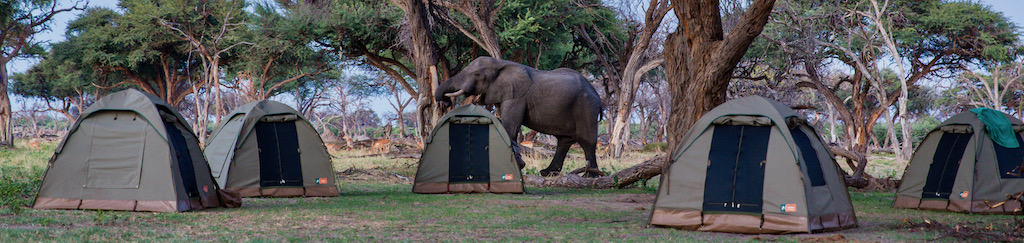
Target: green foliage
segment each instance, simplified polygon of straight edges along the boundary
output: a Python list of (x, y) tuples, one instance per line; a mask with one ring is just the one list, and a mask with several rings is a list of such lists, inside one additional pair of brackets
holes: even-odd
[(893, 21), (896, 27), (892, 35), (902, 43), (900, 52), (911, 58), (923, 58), (940, 57), (935, 63), (956, 67), (961, 67), (975, 61), (983, 63), (998, 63), (1012, 61), (1018, 54), (1015, 47), (1019, 37), (1018, 27), (1000, 12), (992, 10), (989, 6), (977, 2), (963, 1), (948, 1), (931, 0), (927, 1), (910, 1), (899, 3), (896, 7), (906, 18), (902, 21)]
[[(181, 100), (201, 74), (202, 62), (199, 55), (194, 53), (197, 47), (189, 44), (183, 34), (172, 30), (169, 26), (181, 29), (187, 35), (196, 37), (204, 45), (213, 47), (210, 41), (220, 32), (225, 17), (230, 16), (231, 23), (245, 20), (245, 2), (237, 0), (225, 0), (200, 2), (181, 0), (152, 1), (146, 0), (127, 0), (119, 2), (119, 10), (101, 8), (90, 8), (69, 24), (66, 33), (67, 41), (55, 44), (48, 58), (40, 64), (39, 69), (50, 67), (71, 72), (56, 75), (38, 71), (34, 78), (26, 79), (39, 84), (61, 84), (41, 86), (58, 86), (65, 90), (93, 83), (101, 86), (128, 85), (152, 92), (173, 104)], [(238, 35), (229, 31), (218, 47), (222, 49), (237, 41)], [(229, 62), (234, 58), (228, 53), (221, 56), (222, 62)], [(36, 96), (54, 96), (60, 93), (37, 92)], [(26, 85), (23, 91), (40, 90), (32, 85)]]
[[(505, 59), (515, 61), (541, 69), (554, 69), (562, 67), (596, 70), (601, 65), (584, 65), (596, 62), (593, 50), (584, 49), (584, 45), (577, 37), (585, 33), (595, 40), (603, 38), (622, 40), (626, 39), (625, 32), (627, 27), (623, 20), (617, 18), (613, 10), (595, 0), (576, 1), (564, 0), (508, 0), (499, 13), (495, 25)], [(616, 56), (609, 59), (616, 60)], [(589, 7), (579, 7), (584, 5)]]
[(7, 165), (0, 165), (0, 208), (7, 208), (11, 214), (19, 214), (23, 211), (23, 207), (28, 207), (33, 199), (41, 181), (42, 173), (44, 169), (38, 166), (26, 167)]
[(257, 3), (252, 6), (253, 11), (248, 18), (250, 23), (240, 33), (239, 39), (252, 43), (251, 47), (233, 49), (233, 56), (238, 58), (227, 65), (225, 81), (234, 85), (246, 85), (237, 82), (248, 81), (252, 87), (260, 90), (260, 95), (267, 97), (307, 86), (306, 82), (320, 82), (336, 74), (325, 71), (338, 66), (336, 55), (322, 49), (315, 48), (311, 44), (316, 39), (314, 26), (305, 24), (297, 14), (289, 12), (281, 13), (275, 6), (268, 3)]
[[(16, 58), (41, 55), (45, 53), (45, 49), (41, 43), (31, 37), (41, 31), (49, 28), (52, 21), (43, 17), (53, 12), (50, 7), (54, 4), (54, 0), (0, 0), (0, 29), (3, 29), (3, 33), (0, 37), (0, 54), (4, 57)], [(15, 49), (20, 49), (16, 52), (15, 53)]]
[[(941, 122), (937, 118), (930, 116), (921, 116), (918, 120), (911, 125), (912, 137), (912, 142), (916, 148), (924, 138), (930, 131), (938, 126)], [(876, 123), (872, 132), (881, 143), (888, 135), (888, 125), (881, 123)], [(896, 141), (902, 142), (902, 124), (896, 122), (895, 127), (895, 132), (897, 137)]]

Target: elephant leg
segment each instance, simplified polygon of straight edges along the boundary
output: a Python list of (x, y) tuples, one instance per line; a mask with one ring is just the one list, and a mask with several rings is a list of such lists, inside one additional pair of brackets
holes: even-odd
[(561, 172), (566, 155), (570, 147), (576, 141), (570, 137), (557, 137), (557, 145), (555, 153), (551, 162), (547, 168), (540, 171), (541, 176), (556, 176)]
[(524, 114), (525, 114), (525, 103), (521, 100), (512, 100), (501, 103), (498, 107), (498, 116), (499, 116), (503, 126), (510, 138), (510, 140), (513, 145), (516, 162), (520, 169), (524, 168), (526, 164), (519, 153), (521, 150), (518, 143), (518, 139)]
[(602, 176), (602, 174), (594, 173), (592, 171), (599, 171), (598, 166), (596, 160), (596, 142), (588, 141), (578, 141), (583, 150), (587, 161), (586, 167), (589, 169), (583, 174), (583, 177), (587, 177), (594, 178)]

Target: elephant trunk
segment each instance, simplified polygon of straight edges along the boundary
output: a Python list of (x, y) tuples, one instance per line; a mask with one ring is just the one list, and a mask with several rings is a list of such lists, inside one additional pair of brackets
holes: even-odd
[(441, 106), (446, 108), (452, 106), (452, 101), (450, 97), (445, 94), (453, 92), (458, 92), (455, 90), (460, 90), (453, 86), (451, 78), (440, 83), (434, 92), (434, 97), (435, 101), (441, 105)]

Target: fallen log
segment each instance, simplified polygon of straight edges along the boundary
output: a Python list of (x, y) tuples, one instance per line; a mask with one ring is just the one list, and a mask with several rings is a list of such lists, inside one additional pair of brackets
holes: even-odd
[(554, 151), (548, 150), (541, 147), (535, 147), (517, 146), (518, 151), (521, 155), (525, 156), (536, 157), (551, 157), (554, 155)]
[(835, 155), (847, 158), (847, 163), (854, 172), (851, 174), (847, 174), (843, 170), (845, 182), (847, 186), (863, 189), (869, 186), (872, 177), (864, 172), (864, 168), (867, 164), (867, 157), (857, 152), (847, 150), (839, 146), (831, 145), (833, 146), (829, 146), (829, 150)]
[(667, 164), (667, 160), (665, 155), (661, 155), (634, 166), (617, 172), (611, 175), (594, 178), (586, 178), (577, 174), (586, 171), (578, 169), (570, 173), (553, 177), (543, 177), (535, 175), (525, 175), (524, 179), (527, 185), (541, 187), (591, 188), (603, 189), (612, 188), (622, 189), (642, 180), (647, 180), (661, 174), (662, 170)]

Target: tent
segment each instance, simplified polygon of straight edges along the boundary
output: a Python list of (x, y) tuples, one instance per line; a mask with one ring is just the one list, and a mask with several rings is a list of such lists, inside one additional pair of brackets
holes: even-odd
[(523, 179), (515, 159), (515, 153), (508, 135), (498, 119), (481, 106), (464, 105), (454, 109), (440, 119), (430, 135), (426, 140), (424, 151), (420, 160), (413, 188), (413, 193), (473, 193), (480, 192), (503, 193), (524, 193)]
[(269, 100), (261, 100), (242, 105), (231, 112), (214, 130), (205, 151), (217, 183), (225, 188), (238, 191), (244, 197), (264, 196), (271, 197), (314, 196), (337, 196), (338, 193), (330, 157), (322, 140), (314, 128), (299, 112), (287, 105)]
[(785, 105), (759, 96), (752, 96), (726, 102), (707, 113), (695, 123), (682, 139), (663, 174), (650, 220), (650, 225), (705, 231), (744, 233), (798, 233), (817, 232), (856, 227), (857, 223), (849, 195), (834, 158), (817, 133), (804, 118)]
[[(1021, 208), (1020, 202), (1012, 201), (1001, 204), (1009, 195), (1024, 191), (1024, 180), (1017, 169), (1024, 159), (1024, 146), (1016, 148), (1006, 148), (994, 142), (989, 137), (984, 124), (974, 112), (963, 112), (948, 119), (928, 133), (915, 152), (906, 168), (893, 207), (976, 213), (1011, 213)], [(1024, 128), (1020, 120), (1004, 114), (1012, 124), (1013, 132), (1020, 145), (1024, 145), (1021, 135)]]
[(50, 160), (33, 205), (37, 209), (92, 209), (170, 212), (193, 210), (220, 206), (216, 184), (196, 138), (184, 119), (169, 105), (157, 97), (132, 89), (110, 94), (97, 101), (83, 112), (58, 146)]

